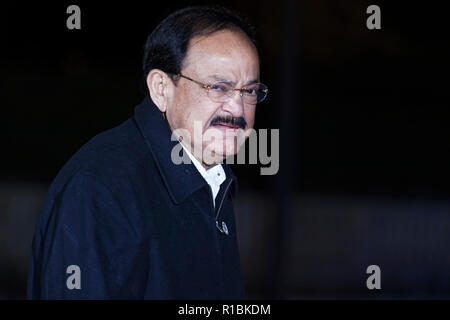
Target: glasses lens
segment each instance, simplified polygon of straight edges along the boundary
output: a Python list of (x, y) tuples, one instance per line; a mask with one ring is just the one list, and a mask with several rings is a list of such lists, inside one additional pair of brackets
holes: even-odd
[[(267, 86), (261, 83), (257, 83), (242, 87), (241, 92), (243, 96), (244, 101), (248, 104), (255, 105), (261, 102), (266, 98), (268, 91)], [(208, 95), (211, 100), (218, 102), (224, 102), (230, 98), (233, 87), (229, 83), (225, 82), (219, 82), (211, 85), (208, 91)]]
[(253, 84), (246, 86), (243, 87), (244, 99), (246, 103), (251, 104), (256, 104), (261, 102), (266, 98), (268, 91), (267, 86), (261, 83), (255, 83), (257, 84)]
[(208, 94), (211, 99), (218, 102), (223, 102), (228, 99), (228, 93), (232, 90), (232, 86), (230, 84), (223, 82), (220, 82), (210, 85), (210, 89), (208, 90)]

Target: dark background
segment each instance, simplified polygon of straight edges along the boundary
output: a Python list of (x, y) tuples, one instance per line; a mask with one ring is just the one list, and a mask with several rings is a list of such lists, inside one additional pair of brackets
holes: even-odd
[[(236, 207), (241, 253), (248, 294), (251, 298), (450, 298), (450, 196), (448, 103), (449, 43), (445, 8), (437, 4), (414, 5), (407, 1), (383, 2), (315, 0), (311, 1), (260, 1), (224, 1), (220, 3), (246, 16), (256, 28), (261, 60), (261, 79), (271, 89), (268, 99), (257, 107), (256, 128), (280, 128), (280, 170), (276, 176), (261, 176), (256, 165), (236, 165), (232, 168), (239, 179), (240, 192)], [(157, 4), (149, 2), (95, 3), (84, 1), (52, 3), (40, 2), (2, 3), (0, 81), (2, 150), (0, 172), (0, 299), (25, 297), (26, 271), (34, 224), (47, 188), (63, 164), (91, 137), (126, 120), (143, 97), (140, 90), (142, 48), (147, 36), (163, 18), (178, 8), (208, 2), (168, 1)], [(373, 263), (382, 269), (382, 290), (366, 289), (366, 267)], [(66, 8), (73, 3), (81, 7), (81, 30), (68, 30)], [(368, 30), (366, 8), (373, 3), (381, 7), (381, 30)]]

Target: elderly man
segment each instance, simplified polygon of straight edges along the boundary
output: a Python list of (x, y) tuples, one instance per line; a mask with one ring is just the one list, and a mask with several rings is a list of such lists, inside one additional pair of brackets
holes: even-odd
[[(97, 135), (79, 150), (61, 170), (50, 187), (37, 225), (30, 262), (27, 297), (34, 299), (239, 299), (245, 297), (232, 203), (236, 190), (236, 179), (228, 165), (222, 161), (239, 150), (239, 144), (254, 126), (255, 106), (267, 96), (267, 87), (259, 82), (259, 58), (249, 27), (239, 18), (225, 10), (199, 7), (178, 10), (161, 22), (148, 38), (144, 56), (144, 79), (147, 95), (141, 104), (136, 107), (134, 116), (117, 127)], [(186, 155), (181, 163), (176, 163), (175, 149)]]

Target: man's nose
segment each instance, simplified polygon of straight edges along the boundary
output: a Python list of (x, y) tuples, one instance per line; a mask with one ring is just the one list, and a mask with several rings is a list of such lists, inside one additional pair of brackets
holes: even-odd
[(244, 113), (244, 101), (241, 92), (236, 90), (231, 92), (231, 96), (224, 105), (223, 108), (226, 111), (230, 112), (233, 116), (234, 117), (243, 117)]

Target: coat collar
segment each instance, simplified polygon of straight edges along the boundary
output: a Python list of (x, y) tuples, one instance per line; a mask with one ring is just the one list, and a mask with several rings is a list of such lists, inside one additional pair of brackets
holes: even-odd
[[(149, 148), (168, 191), (173, 201), (177, 204), (181, 203), (190, 195), (199, 189), (207, 186), (207, 183), (192, 163), (187, 164), (183, 163), (177, 165), (172, 162), (171, 157), (172, 149), (180, 142), (171, 140), (172, 132), (167, 122), (149, 96), (147, 96), (135, 109), (135, 113), (134, 118)], [(237, 180), (228, 164), (222, 163), (225, 172), (228, 180), (233, 179), (231, 190), (231, 195), (235, 197), (237, 190)]]

